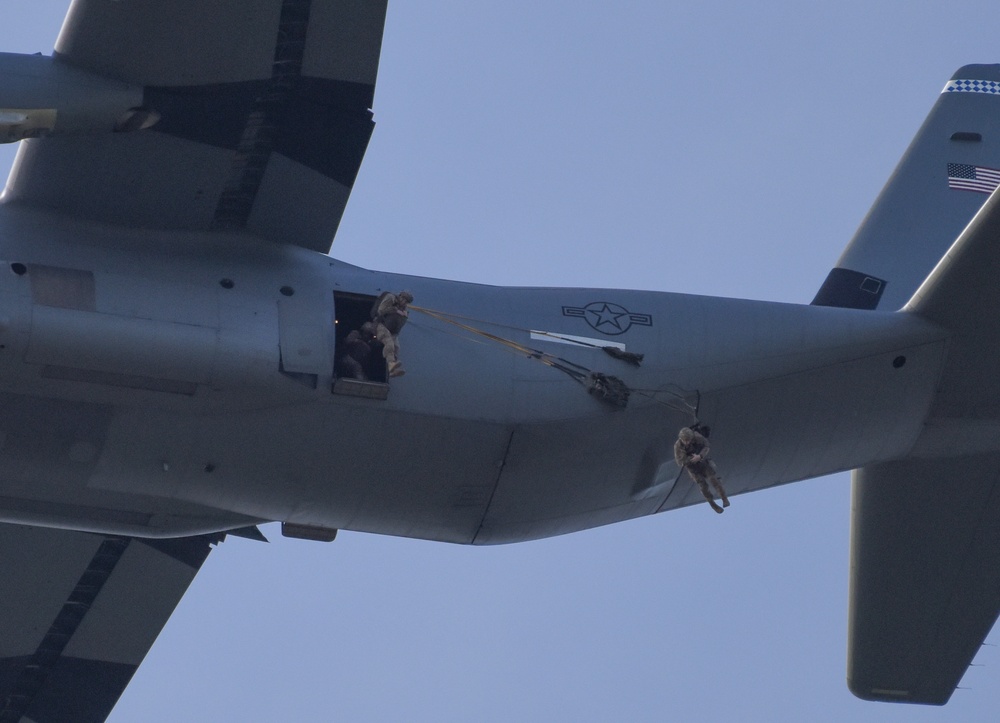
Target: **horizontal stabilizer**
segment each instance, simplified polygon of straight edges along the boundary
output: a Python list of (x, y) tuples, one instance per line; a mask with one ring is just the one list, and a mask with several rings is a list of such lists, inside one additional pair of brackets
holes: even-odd
[(979, 211), (943, 256), (928, 277), (916, 291), (904, 308), (948, 327), (970, 329), (982, 326), (982, 320), (974, 315), (976, 310), (995, 308), (992, 304), (1000, 300), (1000, 286), (995, 282), (1000, 265), (1000, 194), (994, 193)]
[(949, 350), (936, 399), (931, 410), (931, 418), (955, 420), (996, 419), (1000, 413), (1000, 385), (996, 385), (996, 359), (1000, 357), (1000, 327), (994, 322), (1000, 310), (1000, 285), (996, 282), (1000, 269), (1000, 194), (995, 192), (950, 248), (903, 309), (940, 325), (950, 333)]

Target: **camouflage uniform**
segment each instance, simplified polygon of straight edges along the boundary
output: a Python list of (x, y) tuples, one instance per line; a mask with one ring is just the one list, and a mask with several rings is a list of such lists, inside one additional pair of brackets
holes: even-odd
[(389, 376), (398, 376), (405, 373), (398, 358), (399, 350), (398, 335), (408, 319), (407, 305), (414, 299), (409, 292), (404, 291), (397, 294), (387, 292), (381, 295), (376, 303), (374, 311), (376, 337), (383, 346), (383, 355), (388, 365)]
[(348, 376), (364, 382), (367, 378), (364, 369), (370, 354), (370, 347), (358, 330), (352, 330), (344, 340), (344, 353), (340, 359), (342, 368)]
[[(686, 469), (690, 477), (695, 481), (705, 498), (717, 513), (722, 513), (724, 507), (730, 506), (729, 500), (718, 476), (714, 465), (708, 458), (710, 448), (707, 440), (704, 436), (686, 427), (680, 430), (679, 437), (674, 446), (675, 461), (680, 466)], [(713, 487), (723, 502), (722, 508), (716, 503)]]

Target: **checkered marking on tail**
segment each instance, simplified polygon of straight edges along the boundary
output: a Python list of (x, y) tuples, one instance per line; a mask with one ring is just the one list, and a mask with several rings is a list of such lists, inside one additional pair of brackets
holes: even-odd
[(970, 79), (955, 79), (948, 81), (941, 93), (963, 92), (982, 93), (1000, 95), (1000, 82), (988, 80)]

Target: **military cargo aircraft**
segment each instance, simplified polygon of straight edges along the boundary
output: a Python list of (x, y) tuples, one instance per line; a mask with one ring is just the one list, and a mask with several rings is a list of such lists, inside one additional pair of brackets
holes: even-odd
[[(989, 296), (995, 214), (988, 203), (966, 229), (992, 186), (984, 114), (999, 79), (991, 66), (959, 70), (861, 230), (810, 306), (598, 289), (504, 289), (367, 271), (325, 256), (367, 144), (384, 6), (261, 2), (258, 13), (221, 14), (173, 4), (76, 2), (51, 57), (4, 55), (3, 135), (23, 143), (3, 200), (4, 408), (2, 475), (4, 574), (23, 595), (5, 618), (4, 716), (37, 720), (100, 720), (107, 713), (213, 544), (227, 534), (257, 537), (256, 524), (280, 520), (291, 537), (332, 538), (339, 528), (470, 544), (496, 544), (556, 535), (701, 502), (698, 490), (677, 469), (671, 449), (680, 426), (707, 423), (731, 494), (754, 490), (857, 467), (851, 689), (868, 698), (944, 703), (996, 616), (995, 591), (974, 570), (990, 564), (990, 335), (962, 313), (961, 295)], [(407, 375), (393, 378), (376, 353), (363, 378), (345, 373), (342, 361), (347, 336), (364, 325), (381, 294), (404, 289), (416, 298), (401, 339)], [(934, 487), (958, 451), (970, 471), (949, 510)], [(906, 265), (894, 251), (914, 234), (920, 237)], [(885, 648), (905, 651), (889, 662), (874, 652)], [(351, 454), (391, 438), (375, 455)], [(207, 63), (200, 49), (219, 48)]]

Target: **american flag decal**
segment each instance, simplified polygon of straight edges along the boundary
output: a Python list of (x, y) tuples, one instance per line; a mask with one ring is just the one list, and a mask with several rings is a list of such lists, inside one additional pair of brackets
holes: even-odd
[(960, 190), (974, 191), (989, 194), (1000, 185), (1000, 170), (967, 164), (947, 163), (949, 188)]

